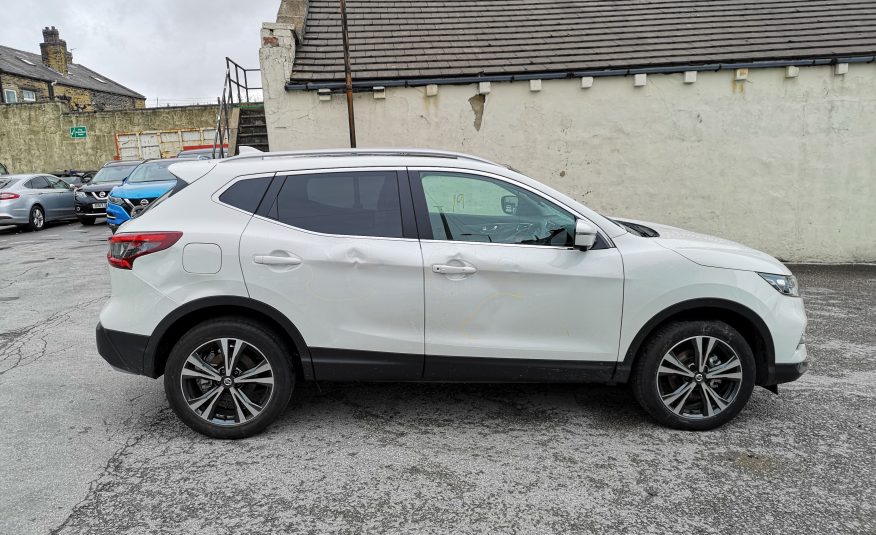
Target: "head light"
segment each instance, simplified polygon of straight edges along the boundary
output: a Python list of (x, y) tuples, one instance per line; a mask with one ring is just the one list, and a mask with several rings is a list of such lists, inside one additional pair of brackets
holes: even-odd
[(84, 192), (80, 191), (76, 191), (75, 196), (78, 199), (84, 199), (86, 198), (86, 194)]
[(762, 278), (774, 288), (781, 293), (785, 295), (797, 297), (799, 296), (799, 289), (796, 278), (792, 275), (782, 275), (763, 273), (758, 273)]
[(117, 197), (111, 196), (109, 198), (108, 196), (108, 201), (113, 204), (120, 205), (122, 205), (122, 199)]

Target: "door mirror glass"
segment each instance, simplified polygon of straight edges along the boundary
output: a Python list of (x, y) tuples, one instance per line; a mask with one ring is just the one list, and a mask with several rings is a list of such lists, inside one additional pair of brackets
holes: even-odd
[(593, 247), (596, 241), (597, 234), (597, 230), (590, 222), (580, 219), (576, 221), (574, 246), (583, 250), (587, 250)]
[(514, 195), (506, 195), (501, 198), (502, 210), (505, 214), (510, 215), (515, 215), (517, 211), (519, 200), (518, 196)]

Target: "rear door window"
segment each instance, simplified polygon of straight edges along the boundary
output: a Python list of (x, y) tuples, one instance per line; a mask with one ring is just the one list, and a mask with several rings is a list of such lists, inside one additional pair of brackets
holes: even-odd
[(50, 189), (50, 186), (48, 182), (45, 177), (39, 176), (41, 177), (36, 177), (30, 180), (25, 186), (31, 189)]
[(269, 213), (269, 217), (294, 227), (327, 234), (403, 238), (397, 171), (351, 171), (287, 176)]

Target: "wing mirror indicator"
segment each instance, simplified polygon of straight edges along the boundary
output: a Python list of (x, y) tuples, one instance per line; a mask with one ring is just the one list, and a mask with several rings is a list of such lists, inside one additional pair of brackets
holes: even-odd
[(597, 229), (589, 222), (582, 219), (576, 220), (574, 246), (586, 251), (593, 247), (596, 241), (597, 235)]

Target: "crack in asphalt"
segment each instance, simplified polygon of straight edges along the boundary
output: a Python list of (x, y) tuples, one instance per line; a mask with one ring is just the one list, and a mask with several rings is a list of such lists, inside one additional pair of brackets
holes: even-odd
[(103, 295), (99, 297), (77, 303), (69, 307), (54, 313), (44, 320), (13, 330), (0, 333), (0, 377), (13, 369), (32, 364), (48, 355), (56, 354), (58, 352), (47, 352), (50, 338), (54, 329), (61, 328), (70, 320), (74, 312), (107, 298), (109, 296)]
[[(143, 415), (145, 429), (128, 437), (123, 444), (110, 455), (101, 471), (87, 483), (88, 490), (84, 498), (76, 504), (61, 524), (49, 531), (50, 535), (56, 535), (69, 528), (79, 520), (85, 518), (96, 521), (103, 526), (103, 520), (108, 516), (104, 512), (103, 504), (101, 498), (103, 489), (112, 485), (114, 476), (123, 470), (125, 457), (143, 440), (154, 433), (154, 428), (160, 421), (169, 419), (171, 410), (167, 408), (161, 408), (156, 410), (154, 415), (150, 416), (148, 412)], [(131, 424), (134, 417), (134, 401), (143, 396), (142, 394), (128, 400), (132, 409), (132, 414), (122, 422), (122, 426)]]

